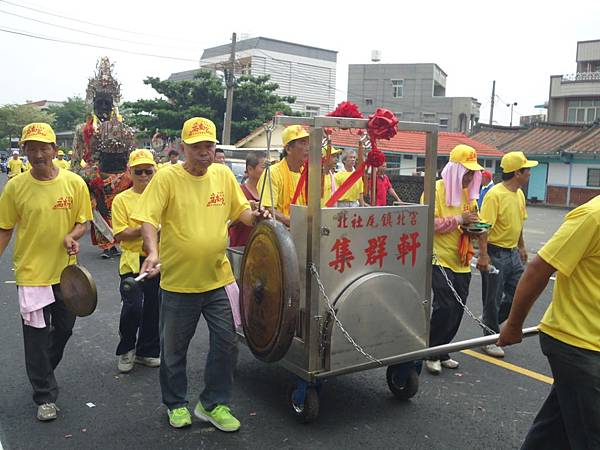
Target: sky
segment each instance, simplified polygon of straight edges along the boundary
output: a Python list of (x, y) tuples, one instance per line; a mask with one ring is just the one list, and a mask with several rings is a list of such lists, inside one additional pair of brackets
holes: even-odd
[[(40, 0), (0, 0), (0, 105), (41, 100), (60, 101), (75, 95), (84, 97), (88, 79), (92, 76), (99, 56), (108, 56), (115, 65), (115, 73), (122, 86), (122, 98), (127, 101), (158, 96), (153, 89), (142, 83), (147, 76), (166, 78), (173, 72), (197, 68), (203, 49), (230, 42), (232, 32), (253, 37), (261, 36), (338, 51), (336, 90), (336, 102), (346, 100), (348, 64), (370, 63), (371, 50), (380, 50), (383, 63), (437, 63), (447, 74), (446, 96), (473, 96), (481, 103), (480, 122), (489, 123), (492, 81), (496, 80), (496, 103), (493, 120), (499, 125), (509, 125), (510, 109), (506, 104), (515, 102), (513, 123), (518, 123), (518, 116), (544, 112), (534, 107), (548, 100), (550, 75), (575, 73), (576, 41), (600, 39), (600, 0), (547, 1), (506, 0), (501, 2), (455, 0), (451, 1), (387, 1), (360, 3), (334, 0), (324, 1), (305, 0), (301, 2), (231, 0), (222, 2), (172, 0), (168, 2), (107, 0), (84, 4), (78, 0), (54, 0), (45, 4)], [(23, 34), (42, 36), (45, 40), (28, 37)], [(83, 46), (54, 41), (62, 39)]]

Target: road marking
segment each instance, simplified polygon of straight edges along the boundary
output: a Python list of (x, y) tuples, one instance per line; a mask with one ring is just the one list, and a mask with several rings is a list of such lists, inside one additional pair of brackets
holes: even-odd
[(462, 354), (463, 353), (475, 358), (504, 368), (521, 374), (542, 382), (549, 384), (553, 384), (553, 378), (544, 375), (512, 364), (499, 359), (470, 350), (462, 350)]
[(9, 280), (5, 281), (5, 284), (14, 284), (17, 282), (14, 280)]

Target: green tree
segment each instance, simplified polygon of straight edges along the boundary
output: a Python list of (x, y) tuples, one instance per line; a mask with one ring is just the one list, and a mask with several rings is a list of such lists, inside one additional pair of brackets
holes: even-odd
[[(183, 123), (189, 117), (200, 116), (209, 118), (215, 122), (219, 137), (223, 126), (223, 120), (226, 104), (224, 96), (224, 81), (207, 71), (202, 71), (191, 81), (179, 81), (161, 80), (155, 77), (149, 77), (143, 82), (151, 86), (160, 94), (165, 97), (124, 103), (123, 111), (129, 124), (137, 128), (144, 136), (149, 137), (158, 129), (169, 137), (178, 137)], [(293, 114), (289, 105), (296, 100), (292, 97), (281, 97), (273, 93), (279, 85), (269, 82), (269, 76), (256, 77), (242, 76), (235, 81), (232, 121), (232, 142), (237, 141), (278, 113)]]
[(51, 106), (48, 108), (48, 112), (54, 115), (55, 120), (54, 124), (56, 131), (74, 131), (77, 125), (85, 121), (86, 115), (92, 110), (81, 97), (76, 96), (74, 97), (69, 97), (68, 100), (59, 106)]
[(11, 104), (0, 107), (0, 138), (5, 147), (9, 146), (9, 139), (13, 137), (20, 137), (23, 127), (28, 124), (34, 122), (44, 122), (52, 125), (55, 122), (53, 116), (49, 113), (33, 106), (29, 105), (20, 105)]

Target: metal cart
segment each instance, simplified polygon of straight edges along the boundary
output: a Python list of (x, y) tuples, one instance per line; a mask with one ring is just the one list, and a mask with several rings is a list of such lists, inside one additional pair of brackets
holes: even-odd
[[(243, 330), (238, 333), (257, 358), (266, 362), (276, 362), (297, 376), (288, 398), (292, 411), (302, 423), (312, 421), (318, 416), (320, 381), (326, 378), (386, 366), (388, 387), (398, 399), (406, 400), (417, 394), (421, 360), (429, 355), (479, 346), (495, 342), (498, 336), (490, 336), (428, 349), (431, 302), (431, 282), (434, 224), (434, 210), (431, 202), (434, 197), (438, 133), (437, 124), (399, 122), (399, 130), (426, 132), (424, 204), (406, 204), (398, 206), (350, 208), (321, 208), (321, 151), (325, 128), (367, 129), (367, 120), (317, 116), (312, 118), (276, 116), (273, 123), (286, 126), (297, 124), (310, 127), (310, 143), (307, 206), (292, 205), (290, 230), (276, 221), (263, 221), (255, 228), (245, 249), (228, 249), (240, 287), (240, 300)], [(525, 336), (537, 333), (535, 329), (526, 329)]]

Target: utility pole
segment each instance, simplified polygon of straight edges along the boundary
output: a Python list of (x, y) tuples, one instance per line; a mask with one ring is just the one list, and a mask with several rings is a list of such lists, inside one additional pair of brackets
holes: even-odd
[(510, 107), (511, 114), (510, 112), (510, 127), (514, 126), (513, 125), (513, 107), (518, 105), (517, 101), (512, 103), (508, 104), (505, 106)]
[(224, 145), (230, 145), (231, 124), (233, 104), (233, 99), (235, 79), (234, 73), (235, 65), (236, 41), (236, 33), (232, 33), (232, 43), (229, 64), (229, 68), (225, 70), (226, 92), (226, 110), (225, 114), (222, 141)]
[(490, 116), (489, 123), (491, 127), (493, 124), (493, 114), (494, 110), (495, 94), (495, 85), (496, 83), (494, 79), (493, 84), (491, 97)]

